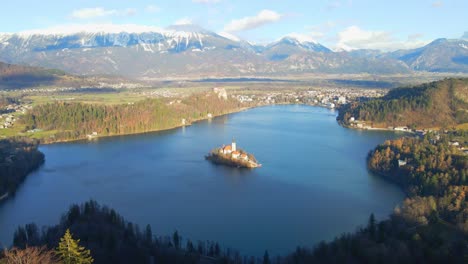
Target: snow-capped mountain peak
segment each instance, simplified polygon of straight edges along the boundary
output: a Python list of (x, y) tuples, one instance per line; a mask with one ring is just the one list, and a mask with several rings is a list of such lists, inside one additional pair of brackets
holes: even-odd
[(284, 46), (296, 47), (304, 50), (318, 52), (331, 52), (331, 50), (324, 46), (319, 43), (315, 42), (311, 37), (305, 35), (292, 33), (283, 37), (277, 41), (267, 45), (267, 48), (273, 48), (277, 47)]
[(313, 38), (307, 35), (296, 33), (290, 33), (282, 38), (282, 39), (286, 39), (293, 40), (297, 42), (302, 44), (307, 43), (311, 43), (318, 44)]
[(105, 24), (89, 24), (85, 25), (70, 25), (57, 27), (46, 29), (25, 31), (17, 33), (0, 34), (1, 46), (8, 46), (3, 43), (12, 43), (24, 50), (37, 51), (46, 51), (68, 49), (93, 48), (106, 47), (122, 47), (141, 46), (144, 50), (154, 52), (179, 52), (195, 50), (198, 51), (209, 50), (229, 45), (233, 41), (225, 38), (213, 32), (204, 29), (195, 25), (177, 25), (162, 29), (157, 27), (133, 25), (129, 24), (125, 25)]

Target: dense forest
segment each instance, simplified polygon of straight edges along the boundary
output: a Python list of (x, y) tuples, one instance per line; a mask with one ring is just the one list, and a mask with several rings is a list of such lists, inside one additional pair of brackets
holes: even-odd
[(4, 139), (0, 140), (0, 197), (7, 193), (10, 195), (14, 194), (19, 185), (29, 173), (37, 168), (44, 163), (44, 154), (38, 150), (38, 141), (25, 138), (12, 138), (10, 139)]
[[(176, 231), (170, 236), (156, 236), (149, 224), (144, 228), (127, 221), (114, 210), (90, 201), (80, 205), (72, 205), (67, 213), (63, 215), (58, 225), (47, 227), (41, 229), (35, 224), (20, 226), (15, 233), (13, 240), (14, 248), (8, 250), (39, 248), (47, 244), (47, 249), (44, 254), (57, 248), (60, 239), (68, 228), (80, 240), (80, 244), (90, 251), (95, 263), (234, 263), (245, 264), (268, 263), (357, 263), (466, 263), (468, 256), (466, 229), (462, 226), (453, 226), (451, 221), (456, 221), (457, 217), (467, 215), (466, 188), (454, 187), (444, 197), (417, 197), (407, 199), (391, 216), (389, 220), (378, 222), (372, 214), (367, 225), (360, 228), (353, 234), (344, 234), (331, 242), (322, 242), (312, 248), (299, 247), (287, 256), (272, 256), (266, 251), (264, 255), (259, 257), (245, 256), (234, 250), (222, 248), (217, 242), (207, 241), (193, 241), (183, 237)], [(25, 254), (24, 258), (31, 258)], [(250, 234), (253, 238), (256, 234)]]
[(148, 99), (130, 104), (109, 105), (99, 104), (73, 103), (60, 102), (38, 105), (22, 118), (22, 122), (26, 125), (26, 130), (37, 128), (44, 130), (52, 130), (57, 131), (53, 137), (43, 140), (47, 142), (74, 139), (82, 139), (95, 132), (100, 136), (138, 133), (173, 128), (182, 124), (182, 118), (188, 123), (205, 118), (210, 114), (214, 116), (228, 113), (240, 108), (239, 102), (231, 98), (226, 99), (220, 98), (214, 93), (199, 93), (183, 99), (169, 102), (159, 99)]
[(381, 98), (374, 99), (364, 102), (354, 103), (344, 106), (340, 111), (338, 118), (339, 122), (349, 125), (351, 117), (360, 121), (365, 121), (374, 127), (403, 126), (414, 128), (449, 127), (468, 122), (468, 78), (456, 79), (452, 78), (408, 88), (399, 88), (391, 90), (388, 94)]
[[(76, 237), (80, 239), (80, 244), (91, 251), (91, 255), (96, 263), (223, 263), (254, 263), (264, 260), (255, 258), (243, 258), (238, 252), (227, 249), (222, 249), (218, 243), (211, 241), (193, 241), (184, 238), (176, 231), (170, 236), (156, 236), (149, 225), (142, 229), (137, 225), (127, 221), (114, 210), (104, 206), (100, 206), (96, 201), (89, 201), (81, 205), (72, 205), (68, 211), (62, 217), (59, 224), (41, 229), (35, 224), (28, 224), (17, 229), (14, 235), (13, 244), (14, 248), (39, 247), (46, 244), (50, 250), (54, 250), (59, 244), (60, 239), (68, 229)], [(268, 252), (265, 257), (269, 262)]]
[(369, 153), (368, 164), (370, 170), (382, 175), (388, 179), (397, 183), (411, 196), (418, 195), (443, 195), (447, 190), (449, 186), (455, 185), (457, 186), (468, 185), (468, 156), (460, 150), (460, 146), (468, 146), (468, 131), (453, 131), (445, 133), (428, 133), (422, 138), (416, 138), (406, 137), (394, 140), (390, 140), (376, 147), (376, 149)]

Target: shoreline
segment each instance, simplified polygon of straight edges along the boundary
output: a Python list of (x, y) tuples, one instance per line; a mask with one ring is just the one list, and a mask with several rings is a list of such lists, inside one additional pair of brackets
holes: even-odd
[(138, 135), (157, 132), (168, 131), (179, 128), (190, 126), (195, 123), (223, 116), (236, 113), (255, 108), (261, 106), (254, 106), (250, 107), (243, 107), (238, 109), (232, 110), (222, 114), (214, 115), (211, 117), (206, 117), (195, 119), (191, 122), (189, 124), (183, 125), (182, 124), (165, 128), (145, 131), (140, 132), (128, 133), (117, 134), (107, 135), (96, 136), (90, 139), (86, 137), (74, 139), (69, 139), (59, 140), (48, 142), (40, 142), (40, 145), (49, 145), (54, 144), (67, 143), (83, 141), (92, 141), (97, 140), (100, 138), (104, 138), (124, 136), (134, 135)]
[(416, 135), (416, 132), (410, 130), (408, 131), (404, 131), (387, 128), (371, 127), (363, 127), (361, 128), (353, 126), (346, 124), (341, 121), (337, 119), (338, 120), (336, 120), (339, 125), (345, 128), (356, 130), (365, 131), (385, 131), (399, 133), (404, 133)]
[[(401, 183), (400, 183), (394, 179), (393, 179), (391, 175), (371, 169), (366, 165), (368, 172), (369, 172), (375, 176), (376, 176), (391, 184), (393, 184), (397, 186), (404, 194), (407, 197), (405, 198), (409, 198), (411, 197), (409, 192), (403, 187)], [(367, 159), (366, 160), (367, 162)]]
[[(42, 143), (40, 139), (40, 145), (48, 145), (55, 144), (76, 142), (83, 141), (92, 141), (97, 140), (100, 138), (116, 137), (120, 136), (137, 135), (151, 133), (155, 132), (168, 131), (182, 127), (186, 127), (198, 122), (207, 120), (223, 116), (241, 112), (252, 109), (260, 107), (279, 105), (304, 105), (314, 107), (318, 107), (327, 109), (332, 110), (329, 108), (324, 106), (312, 104), (306, 104), (300, 103), (302, 104), (292, 103), (276, 103), (274, 104), (266, 104), (262, 105), (248, 106), (233, 110), (227, 112), (222, 114), (214, 115), (211, 117), (205, 117), (194, 120), (188, 124), (184, 125), (181, 124), (174, 126), (161, 129), (150, 130), (146, 131), (130, 133), (115, 134), (109, 135), (100, 135), (89, 138), (86, 137), (74, 139), (70, 139), (56, 140), (48, 142), (43, 142)], [(339, 109), (334, 108), (335, 111)]]
[[(205, 117), (196, 119), (189, 123), (190, 124), (182, 125), (182, 124), (165, 128), (131, 133), (127, 133), (107, 135), (101, 135), (95, 136), (91, 138), (84, 137), (75, 139), (70, 139), (56, 140), (48, 142), (40, 142), (40, 145), (48, 145), (55, 144), (76, 142), (83, 141), (92, 141), (97, 140), (100, 138), (116, 137), (120, 136), (137, 135), (158, 132), (164, 131), (168, 131), (179, 128), (189, 126), (198, 122), (207, 120), (223, 116), (241, 112), (251, 109), (268, 106), (281, 105), (302, 105), (314, 107), (318, 107), (330, 110), (334, 110), (339, 112), (339, 108), (330, 108), (325, 106), (313, 104), (309, 104), (285, 103), (276, 103), (274, 104), (270, 104), (250, 106), (244, 107), (237, 109), (228, 111), (222, 114), (214, 115), (211, 117)], [(347, 125), (337, 119), (336, 118), (337, 123), (342, 127), (351, 129), (356, 130), (380, 131), (399, 132), (415, 134), (414, 132), (410, 131), (397, 131), (393, 129), (383, 128), (359, 128)]]

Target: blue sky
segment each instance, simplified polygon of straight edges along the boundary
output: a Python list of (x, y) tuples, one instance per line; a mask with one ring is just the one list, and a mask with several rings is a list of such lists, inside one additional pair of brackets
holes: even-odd
[(388, 50), (417, 47), (437, 38), (459, 38), (468, 28), (468, 0), (434, 0), (430, 1), (416, 0), (371, 1), (347, 0), (314, 1), (310, 0), (293, 1), (289, 0), (186, 0), (160, 1), (145, 0), (133, 1), (107, 0), (96, 1), (86, 0), (69, 1), (57, 0), (16, 0), (3, 2), (0, 11), (0, 32), (18, 32), (27, 30), (52, 28), (58, 26), (100, 24), (132, 24), (159, 27), (163, 28), (176, 23), (194, 23), (212, 31), (228, 33), (252, 42), (263, 43), (273, 41), (290, 34), (307, 39), (312, 39), (329, 47), (338, 49), (373, 48)]

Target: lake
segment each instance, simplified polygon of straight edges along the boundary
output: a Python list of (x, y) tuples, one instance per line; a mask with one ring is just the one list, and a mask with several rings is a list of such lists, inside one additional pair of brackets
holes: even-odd
[[(294, 250), (298, 245), (311, 247), (320, 240), (330, 240), (344, 232), (350, 232), (367, 223), (370, 214), (374, 213), (378, 219), (386, 218), (405, 197), (399, 188), (369, 173), (366, 168), (366, 154), (379, 143), (399, 135), (391, 132), (350, 130), (339, 126), (336, 121), (337, 112), (325, 108), (297, 105), (282, 105), (262, 107), (201, 122), (188, 127), (166, 131), (137, 135), (103, 138), (96, 141), (87, 141), (40, 146), (40, 150), (46, 154), (46, 162), (40, 169), (30, 175), (19, 189), (15, 197), (0, 205), (0, 244), (10, 245), (15, 227), (35, 221), (38, 225), (56, 224), (72, 203), (81, 203), (91, 199), (114, 208), (128, 220), (140, 224), (141, 229), (150, 223), (155, 235), (171, 235), (176, 229), (185, 239), (218, 241), (224, 247), (231, 247), (247, 255), (262, 255), (267, 248), (271, 255), (284, 254)], [(238, 146), (255, 155), (263, 167), (251, 170), (216, 166), (203, 158), (211, 149), (231, 142), (234, 137)]]

